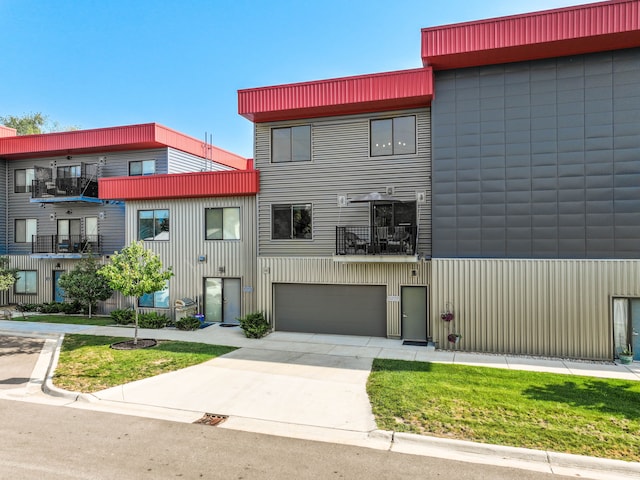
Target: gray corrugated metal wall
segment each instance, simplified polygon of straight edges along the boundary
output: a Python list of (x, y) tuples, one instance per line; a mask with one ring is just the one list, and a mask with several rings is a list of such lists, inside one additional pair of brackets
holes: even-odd
[(220, 164), (215, 163), (185, 152), (171, 148), (168, 148), (168, 173), (181, 173), (203, 171), (216, 171), (231, 170), (231, 168)]
[[(443, 348), (449, 346), (446, 337), (448, 333), (459, 333), (463, 336), (458, 348), (468, 351), (541, 355), (559, 357), (602, 359), (612, 360), (613, 356), (613, 339), (610, 301), (612, 296), (640, 296), (640, 261), (604, 260), (447, 259), (432, 259), (433, 277), (431, 292), (431, 320), (433, 336)], [(454, 306), (455, 318), (450, 324), (441, 320), (440, 313), (448, 303)]]
[[(418, 252), (428, 257), (431, 253), (430, 162), (431, 155), (430, 146), (431, 139), (430, 112), (427, 108), (413, 111), (317, 119), (292, 123), (255, 124), (255, 157), (256, 167), (261, 173), (261, 187), (258, 202), (259, 254), (267, 256), (321, 256), (335, 254), (335, 227), (341, 225), (369, 225), (369, 208), (367, 204), (355, 204), (338, 207), (337, 195), (346, 195), (350, 198), (374, 191), (384, 192), (386, 186), (394, 187), (394, 196), (404, 201), (415, 201), (417, 191), (425, 192), (429, 203), (418, 205), (419, 223)], [(369, 119), (397, 116), (409, 114), (417, 115), (417, 154), (391, 157), (369, 157)], [(272, 127), (312, 123), (312, 162), (270, 163), (270, 133)], [(271, 240), (271, 204), (287, 204), (312, 203), (313, 212), (313, 240)]]
[(640, 228), (640, 142), (638, 113), (640, 109), (640, 48), (531, 62), (436, 72), (436, 94), (432, 107), (433, 131), (433, 257), (587, 258), (639, 258)]
[[(9, 181), (0, 182), (0, 200), (2, 207), (0, 210), (0, 254), (6, 254), (8, 250), (8, 230), (7, 225), (8, 211), (7, 207), (8, 201), (8, 197)], [(0, 178), (7, 178), (7, 162), (4, 160), (0, 160)]]
[[(170, 209), (170, 241), (146, 241), (144, 246), (159, 254), (164, 266), (171, 266), (175, 275), (170, 281), (170, 306), (177, 299), (187, 297), (195, 300), (203, 295), (203, 277), (219, 277), (240, 278), (242, 283), (242, 314), (252, 313), (256, 308), (255, 300), (256, 278), (255, 268), (256, 244), (255, 219), (255, 198), (251, 196), (244, 197), (202, 198), (167, 200), (132, 201), (126, 203), (126, 220), (127, 244), (136, 240), (137, 228), (137, 211), (149, 209)], [(240, 207), (241, 223), (241, 240), (205, 240), (205, 209), (213, 207)], [(198, 256), (206, 255), (206, 262), (198, 262)], [(219, 267), (224, 267), (224, 273), (219, 273)]]
[(320, 257), (297, 258), (285, 257), (258, 257), (258, 283), (257, 308), (266, 314), (270, 320), (273, 307), (273, 283), (332, 284), (359, 285), (385, 285), (387, 294), (387, 337), (400, 337), (401, 331), (400, 304), (399, 299), (402, 285), (429, 285), (431, 278), (431, 263), (426, 261), (410, 264), (382, 264), (378, 263), (354, 264), (335, 263), (332, 258)]

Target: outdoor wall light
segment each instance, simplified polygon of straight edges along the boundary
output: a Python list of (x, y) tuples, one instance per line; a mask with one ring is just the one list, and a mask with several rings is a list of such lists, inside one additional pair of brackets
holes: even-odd
[(201, 255), (199, 256), (198, 257), (198, 262), (206, 262), (207, 258), (207, 256), (205, 255)]

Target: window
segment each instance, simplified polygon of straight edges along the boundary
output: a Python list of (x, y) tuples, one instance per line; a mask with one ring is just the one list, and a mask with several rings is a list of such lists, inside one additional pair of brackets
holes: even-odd
[(312, 208), (311, 204), (303, 204), (299, 205), (272, 205), (272, 239), (312, 239)]
[(35, 178), (35, 173), (33, 168), (29, 168), (27, 169), (21, 169), (15, 170), (14, 175), (15, 182), (14, 183), (14, 193), (24, 193), (32, 191), (32, 183)]
[(29, 271), (17, 271), (17, 279), (14, 285), (14, 292), (17, 294), (37, 294), (37, 271), (27, 270)]
[(138, 240), (169, 240), (169, 210), (142, 210), (138, 212)]
[(141, 296), (138, 301), (138, 305), (141, 307), (152, 308), (169, 308), (169, 290), (168, 285), (165, 288), (165, 289)]
[(231, 207), (227, 208), (205, 208), (205, 240), (236, 240), (240, 239), (240, 209), (237, 207)]
[(406, 116), (389, 119), (375, 120), (371, 120), (370, 127), (370, 144), (371, 156), (397, 155), (404, 154), (414, 154), (416, 150), (415, 116)]
[(311, 128), (309, 125), (301, 126), (282, 128), (276, 128), (272, 129), (272, 163), (286, 162), (311, 161)]
[(33, 236), (37, 235), (37, 219), (15, 219), (15, 243), (31, 243), (33, 240)]
[(155, 174), (155, 160), (146, 160), (142, 161), (133, 161), (129, 163), (129, 176), (136, 176), (151, 175)]
[(81, 165), (76, 165), (74, 166), (69, 166), (57, 167), (57, 178), (77, 178), (81, 177)]

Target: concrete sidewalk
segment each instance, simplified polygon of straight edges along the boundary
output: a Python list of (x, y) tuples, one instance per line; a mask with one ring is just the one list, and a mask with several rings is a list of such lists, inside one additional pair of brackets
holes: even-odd
[[(70, 407), (105, 411), (192, 423), (206, 413), (230, 416), (220, 427), (298, 438), (356, 445), (405, 453), (444, 457), (460, 461), (501, 465), (565, 475), (579, 475), (584, 478), (640, 478), (640, 464), (457, 441), (377, 430), (366, 392), (366, 383), (374, 357), (473, 365), (640, 380), (640, 364), (626, 366), (603, 362), (586, 362), (437, 351), (431, 348), (402, 345), (402, 341), (378, 338), (286, 333), (275, 332), (260, 340), (246, 339), (238, 327), (221, 327), (217, 325), (193, 332), (170, 330), (140, 330), (140, 338), (172, 339), (241, 347), (235, 351), (202, 364), (88, 395), (80, 395), (57, 390), (50, 381), (58, 356), (49, 339), (43, 352), (51, 365), (46, 390), (57, 397), (54, 401)], [(131, 328), (43, 324), (14, 321), (0, 321), (0, 334), (48, 336), (52, 334), (75, 333), (130, 337), (134, 333)]]

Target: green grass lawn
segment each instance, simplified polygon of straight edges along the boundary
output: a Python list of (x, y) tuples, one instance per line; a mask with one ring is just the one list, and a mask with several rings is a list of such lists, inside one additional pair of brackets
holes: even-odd
[(116, 324), (111, 317), (94, 317), (90, 318), (87, 316), (74, 316), (59, 314), (45, 315), (47, 314), (37, 315), (30, 315), (26, 312), (24, 317), (16, 317), (12, 320), (34, 322), (51, 323), (74, 324), (79, 325), (102, 326), (108, 326)]
[(137, 380), (180, 369), (206, 361), (234, 350), (234, 347), (230, 347), (188, 342), (170, 341), (158, 341), (157, 347), (135, 350), (115, 350), (110, 348), (110, 344), (129, 339), (116, 337), (81, 335), (65, 335), (53, 382), (58, 387), (77, 392), (90, 393)]
[(496, 444), (530, 448), (640, 462), (640, 382), (468, 366), (375, 359), (367, 388), (378, 426), (382, 429)]

